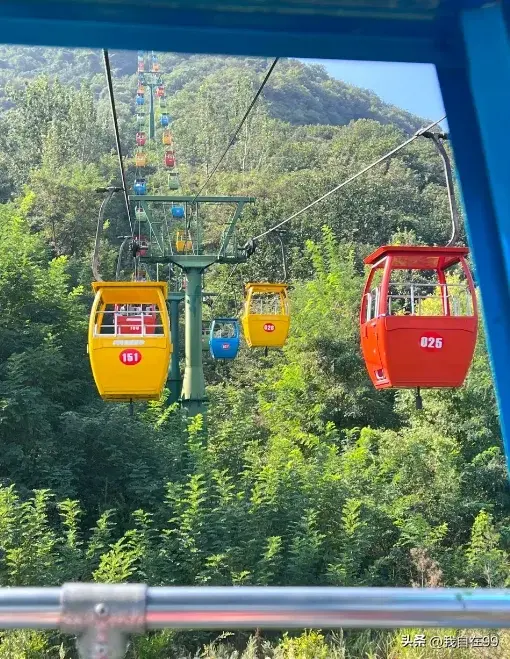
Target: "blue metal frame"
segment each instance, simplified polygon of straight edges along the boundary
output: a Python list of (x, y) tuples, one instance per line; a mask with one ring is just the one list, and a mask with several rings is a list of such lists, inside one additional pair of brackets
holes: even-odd
[(335, 0), (238, 0), (227, 4), (211, 0), (83, 0), (68, 2), (60, 0), (11, 0), (0, 4), (2, 40), (12, 44), (151, 50), (220, 54), (434, 63), (437, 67), (467, 214), (467, 229), (482, 295), (482, 301), (492, 365), (496, 385), (508, 464), (510, 469), (510, 181), (508, 162), (510, 158), (510, 43), (509, 39), (510, 9), (508, 0), (489, 3), (484, 0), (406, 0), (359, 2)]
[(491, 363), (497, 392), (507, 465), (510, 473), (510, 317), (510, 178), (509, 173), (510, 135), (507, 126), (510, 115), (510, 43), (507, 23), (501, 6), (494, 5), (478, 9), (465, 11), (459, 19), (464, 42), (464, 65), (457, 67), (436, 67), (448, 116), (452, 143), (460, 178), (466, 212), (468, 237), (476, 268), (476, 278), (480, 288)]
[(456, 45), (448, 37), (451, 24), (462, 6), (481, 6), (484, 0), (442, 0), (436, 3), (427, 0), (385, 2), (373, 0), (371, 8), (366, 0), (357, 7), (351, 2), (323, 0), (239, 0), (229, 3), (221, 3), (214, 0), (146, 0), (142, 2), (131, 0), (76, 0), (65, 2), (61, 0), (11, 0), (1, 2), (2, 32), (9, 43), (69, 47), (81, 47), (172, 51), (261, 56), (293, 56), (330, 59), (355, 59), (409, 62), (433, 62), (452, 61)]

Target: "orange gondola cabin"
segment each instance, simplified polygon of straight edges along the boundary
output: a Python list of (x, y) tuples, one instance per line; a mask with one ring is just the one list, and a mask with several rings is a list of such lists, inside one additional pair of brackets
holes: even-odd
[(465, 259), (469, 252), (467, 247), (382, 246), (364, 260), (371, 268), (364, 290), (360, 314), (361, 348), (370, 378), (377, 389), (392, 388), (429, 388), (458, 387), (463, 384), (472, 360), (477, 338), (478, 318), (476, 294), (473, 281)]

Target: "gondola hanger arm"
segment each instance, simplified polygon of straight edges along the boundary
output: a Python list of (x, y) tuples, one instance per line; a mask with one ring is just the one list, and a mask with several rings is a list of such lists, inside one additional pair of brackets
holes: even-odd
[(460, 232), (460, 220), (456, 203), (454, 186), (453, 175), (450, 159), (444, 147), (442, 142), (448, 140), (448, 134), (426, 130), (422, 131), (418, 131), (418, 135), (432, 140), (436, 148), (442, 159), (445, 173), (452, 226), (452, 234), (450, 239), (446, 246), (452, 246), (458, 241)]

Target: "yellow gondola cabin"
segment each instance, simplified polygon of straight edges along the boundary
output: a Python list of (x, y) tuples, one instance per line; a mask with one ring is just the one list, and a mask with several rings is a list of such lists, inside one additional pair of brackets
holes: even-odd
[(88, 351), (93, 374), (100, 396), (106, 401), (159, 400), (166, 382), (172, 348), (170, 333), (170, 326), (166, 303), (168, 287), (166, 282), (123, 282), (95, 282), (91, 285), (96, 293), (90, 316), (88, 336)]
[(290, 322), (288, 303), (287, 284), (247, 283), (245, 287), (245, 306), (241, 320), (245, 338), (249, 347), (282, 347), (285, 343), (289, 332)]
[(176, 234), (176, 239), (175, 246), (176, 252), (180, 253), (187, 252), (191, 252), (193, 248), (192, 240), (186, 238), (184, 231), (178, 231)]
[(147, 154), (143, 152), (137, 152), (135, 156), (135, 163), (136, 167), (145, 167), (147, 164)]

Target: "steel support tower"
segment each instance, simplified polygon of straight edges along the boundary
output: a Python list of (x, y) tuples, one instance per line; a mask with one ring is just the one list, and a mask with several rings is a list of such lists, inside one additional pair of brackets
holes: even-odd
[[(140, 257), (140, 261), (148, 264), (169, 263), (179, 267), (186, 276), (187, 285), (184, 291), (174, 291), (170, 293), (169, 298), (172, 340), (174, 346), (169, 377), (171, 401), (175, 401), (180, 383), (179, 350), (179, 303), (184, 300), (185, 326), (185, 368), (179, 400), (189, 416), (205, 415), (207, 401), (203, 365), (202, 334), (203, 273), (215, 263), (227, 263), (232, 264), (245, 262), (247, 258), (246, 252), (238, 247), (236, 237), (236, 226), (245, 204), (255, 202), (254, 198), (239, 196), (201, 196), (197, 197), (178, 195), (169, 196), (161, 195), (130, 195), (129, 200), (141, 205), (147, 214), (150, 233), (159, 239), (150, 241), (152, 248), (146, 256)], [(152, 211), (152, 204), (176, 203), (184, 205), (186, 223), (193, 209), (195, 218), (193, 247), (190, 253), (180, 253), (175, 250), (173, 244), (166, 239), (162, 221)], [(199, 207), (204, 203), (234, 205), (235, 209), (228, 222), (217, 250), (206, 253), (204, 242), (204, 232)]]

